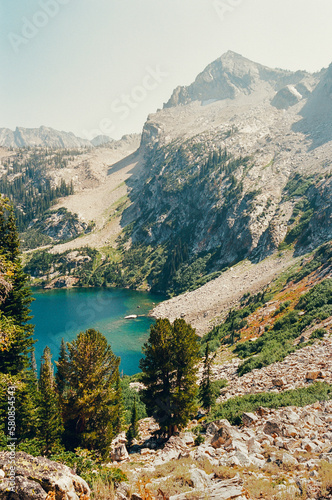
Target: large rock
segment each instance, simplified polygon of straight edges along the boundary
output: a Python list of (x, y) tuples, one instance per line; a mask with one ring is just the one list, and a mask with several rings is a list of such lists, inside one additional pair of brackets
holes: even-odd
[(275, 435), (280, 436), (282, 435), (282, 431), (278, 422), (271, 420), (269, 421), (267, 421), (263, 429), (263, 432), (268, 435), (274, 436)]
[(243, 413), (242, 418), (243, 423), (245, 426), (249, 426), (256, 422), (257, 422), (258, 419), (256, 415), (252, 413), (248, 412), (250, 413)]
[(211, 444), (214, 448), (219, 448), (227, 443), (226, 447), (230, 445), (232, 441), (241, 441), (242, 439), (241, 433), (239, 432), (233, 427), (230, 424), (227, 420), (222, 420), (219, 429), (215, 434), (212, 439)]
[(195, 498), (195, 500), (204, 500), (208, 498), (210, 500), (230, 500), (228, 499), (238, 500), (247, 498), (245, 491), (243, 488), (243, 481), (238, 477), (228, 480), (217, 480), (212, 482), (211, 486), (207, 487), (203, 490), (195, 489), (187, 493), (183, 493), (178, 495), (171, 496), (169, 500), (189, 500)]
[(125, 444), (126, 444), (127, 440), (126, 437), (125, 432), (122, 432), (113, 439), (111, 446), (110, 457), (112, 461), (120, 462), (129, 459), (129, 455)]
[[(88, 485), (83, 479), (78, 476), (67, 466), (54, 462), (43, 457), (33, 457), (23, 452), (17, 452), (15, 457), (16, 471), (15, 483), (16, 485), (16, 490), (15, 494), (8, 491), (8, 479), (0, 479), (0, 500), (47, 500), (48, 494), (54, 492), (55, 496), (55, 500), (86, 500), (90, 499), (90, 490)], [(10, 470), (10, 461), (9, 452), (0, 452), (0, 467), (8, 478)]]
[(318, 378), (325, 378), (320, 370), (311, 370), (313, 371), (308, 371), (306, 374), (306, 379), (309, 380), (316, 380)]

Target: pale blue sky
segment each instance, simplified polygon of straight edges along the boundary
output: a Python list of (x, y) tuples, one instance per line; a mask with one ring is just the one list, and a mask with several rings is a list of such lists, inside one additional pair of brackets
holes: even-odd
[(44, 125), (88, 137), (104, 132), (118, 139), (122, 134), (140, 131), (147, 115), (163, 105), (177, 85), (189, 84), (204, 67), (229, 49), (253, 60), (272, 67), (318, 71), (332, 62), (332, 0), (0, 0), (0, 56), (2, 69), (0, 79), (0, 127), (36, 127)]

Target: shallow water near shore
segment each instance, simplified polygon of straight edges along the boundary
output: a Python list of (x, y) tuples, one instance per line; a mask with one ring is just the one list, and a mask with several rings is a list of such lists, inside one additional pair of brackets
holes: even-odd
[[(86, 288), (88, 289), (33, 290), (34, 301), (31, 306), (33, 318), (31, 322), (35, 325), (35, 331), (34, 338), (38, 340), (35, 345), (36, 358), (38, 366), (45, 346), (50, 347), (53, 357), (53, 361), (57, 359), (62, 336), (67, 341), (73, 340), (79, 332), (92, 327), (104, 334), (111, 346), (114, 353), (121, 358), (120, 370), (125, 374), (130, 375), (138, 372), (142, 345), (148, 339), (150, 326), (155, 321), (147, 316), (148, 312), (157, 304), (163, 300), (164, 296), (144, 292), (140, 292), (124, 289), (112, 289)], [(129, 315), (138, 315), (137, 319), (124, 319)]]

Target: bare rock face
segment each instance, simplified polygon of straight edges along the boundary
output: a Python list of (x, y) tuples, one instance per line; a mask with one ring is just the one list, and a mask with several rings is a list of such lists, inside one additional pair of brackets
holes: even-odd
[(270, 103), (278, 109), (287, 109), (292, 106), (298, 103), (302, 98), (302, 96), (298, 90), (292, 85), (288, 85), (279, 91)]
[[(298, 72), (294, 73), (276, 69), (271, 69), (249, 60), (237, 53), (229, 51), (207, 66), (197, 77), (194, 83), (186, 87), (177, 87), (174, 91), (169, 101), (165, 104), (165, 108), (180, 105), (185, 105), (195, 100), (205, 101), (214, 100), (233, 99), (240, 95), (246, 95), (250, 94), (256, 90), (257, 86), (263, 82), (267, 82), (278, 91), (283, 85), (293, 83), (295, 84), (305, 76), (305, 72)], [(302, 97), (300, 93), (293, 87), (288, 90), (288, 85), (279, 92), (290, 94), (293, 100), (296, 95)], [(294, 104), (299, 100), (296, 96)]]
[(90, 490), (88, 484), (81, 478), (75, 474), (69, 467), (49, 460), (43, 457), (33, 457), (23, 452), (17, 452), (15, 458), (16, 469), (15, 486), (15, 493), (9, 491), (9, 486), (8, 479), (11, 465), (10, 461), (9, 452), (0, 452), (0, 469), (5, 473), (5, 478), (2, 479), (0, 474), (0, 500), (46, 500), (53, 491), (56, 500), (90, 500)]

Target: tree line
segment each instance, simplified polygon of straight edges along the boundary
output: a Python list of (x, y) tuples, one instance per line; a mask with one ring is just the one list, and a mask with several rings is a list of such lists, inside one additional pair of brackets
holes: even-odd
[(25, 230), (33, 219), (41, 217), (52, 205), (55, 200), (60, 197), (68, 196), (74, 193), (73, 182), (67, 183), (62, 178), (58, 186), (52, 187), (50, 180), (46, 175), (45, 168), (45, 158), (35, 157), (26, 160), (22, 163), (17, 159), (9, 163), (4, 164), (8, 171), (0, 177), (0, 193), (8, 197), (14, 205), (14, 211), (20, 233)]

